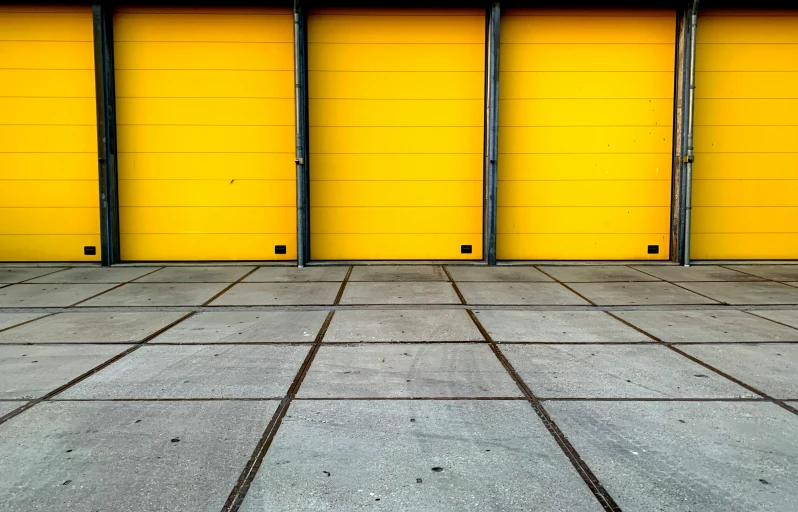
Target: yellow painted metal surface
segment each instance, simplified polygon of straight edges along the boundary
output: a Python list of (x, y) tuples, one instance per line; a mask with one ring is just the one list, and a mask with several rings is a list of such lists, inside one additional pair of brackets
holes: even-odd
[(692, 259), (796, 259), (798, 253), (798, 11), (702, 11), (697, 37), (696, 87), (691, 252)]
[[(120, 240), (122, 260), (271, 260), (296, 258), (296, 211), (293, 73), (293, 23), (290, 9), (120, 8), (115, 15), (114, 23), (119, 161)], [(286, 245), (286, 255), (275, 254), (275, 245)]]
[[(501, 45), (497, 238), (498, 259), (517, 260), (631, 260), (668, 259), (670, 247), (673, 99), (676, 13), (669, 10), (508, 10), (502, 18)], [(659, 254), (648, 254), (649, 245), (659, 245)]]
[[(99, 198), (97, 160), (92, 18), (90, 6), (0, 6), (0, 261), (94, 261), (100, 258)], [(96, 246), (96, 256), (84, 256), (84, 246)]]
[[(367, 10), (345, 9), (312, 11), (309, 17), (309, 69), (311, 258), (320, 260), (373, 259), (482, 259), (482, 191), (484, 128), (484, 104), (485, 18), (482, 10)], [(461, 254), (461, 245), (472, 245), (472, 254)]]

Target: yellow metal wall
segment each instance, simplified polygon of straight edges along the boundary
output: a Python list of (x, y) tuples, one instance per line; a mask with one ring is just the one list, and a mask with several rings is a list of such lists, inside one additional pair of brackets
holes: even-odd
[[(669, 254), (676, 12), (655, 10), (628, 11), (610, 10), (563, 11), (545, 10), (508, 11), (502, 19), (501, 46), (498, 210), (497, 217), (497, 255), (499, 259), (622, 260), (667, 259)], [(659, 255), (647, 254), (648, 245), (659, 245)]]
[[(309, 47), (310, 184), (311, 258), (322, 260), (351, 259), (480, 259), (482, 255), (482, 194), (484, 119), (485, 16), (483, 10), (449, 11), (334, 10), (310, 12), (308, 29)], [(473, 254), (460, 254), (462, 244), (472, 244)]]
[[(99, 199), (97, 158), (92, 16), (90, 7), (0, 6), (0, 261), (91, 261), (100, 259)], [(96, 246), (97, 255), (84, 257), (84, 246)]]
[(693, 171), (693, 220), (690, 256), (695, 259), (775, 259), (798, 258), (798, 11), (738, 11), (701, 11), (697, 33), (695, 127), (694, 131), (695, 161)]
[[(296, 258), (296, 229), (295, 152), (293, 86), (293, 21), (290, 9), (231, 9), (125, 8), (116, 11), (114, 26), (118, 133), (121, 255), (123, 260), (264, 260)], [(287, 255), (275, 255), (274, 245), (287, 245)]]

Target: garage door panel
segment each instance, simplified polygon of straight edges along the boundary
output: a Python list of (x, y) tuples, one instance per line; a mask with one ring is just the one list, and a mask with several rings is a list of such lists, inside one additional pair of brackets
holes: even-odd
[(390, 155), (372, 154), (314, 154), (310, 171), (311, 181), (403, 181), (430, 181), (483, 180), (483, 159), (481, 154), (394, 154)]
[(296, 174), (295, 154), (289, 153), (118, 153), (119, 180), (137, 179), (142, 180), (192, 180), (201, 179), (230, 181), (234, 179), (245, 180), (295, 180)]
[(168, 125), (173, 124), (196, 125), (243, 125), (262, 126), (269, 122), (271, 126), (294, 126), (294, 102), (292, 98), (276, 99), (250, 98), (119, 98), (117, 102), (117, 123), (121, 125)]
[[(314, 232), (327, 234), (344, 233), (359, 233), (363, 234), (376, 233), (388, 234), (393, 233), (437, 233), (443, 231), (450, 233), (473, 233), (474, 227), (481, 225), (483, 212), (481, 205), (476, 207), (463, 207), (459, 206), (447, 207), (389, 207), (385, 206), (375, 207), (311, 207), (310, 214), (314, 221)], [(434, 225), (428, 221), (432, 218), (437, 219)]]
[(484, 124), (484, 116), (482, 111), (484, 103), (482, 99), (472, 100), (392, 100), (340, 99), (310, 99), (309, 104), (310, 123), (316, 127), (327, 127), (331, 126), (346, 127), (382, 127), (386, 126), (397, 127), (401, 126), (412, 127), (469, 127), (482, 128)]
[(309, 58), (308, 65), (309, 71), (433, 71), (484, 71), (484, 45), (459, 43), (451, 44), (439, 44), (438, 51), (430, 52), (428, 44), (341, 44), (309, 43)]
[(97, 147), (97, 131), (95, 125), (74, 125), (68, 126), (60, 125), (40, 125), (36, 126), (26, 125), (0, 125), (0, 152), (19, 153), (92, 153), (96, 155)]
[(448, 100), (461, 99), (482, 100), (484, 89), (483, 70), (477, 71), (453, 71), (449, 72), (433, 71), (407, 73), (383, 72), (354, 73), (345, 71), (309, 71), (309, 98), (314, 99), (411, 99)]
[(717, 180), (693, 180), (693, 201), (695, 205), (706, 206), (798, 206), (798, 180), (758, 180), (754, 179), (734, 180), (727, 179)]
[(121, 216), (120, 232), (124, 234), (213, 233), (244, 234), (258, 233), (291, 234), (296, 232), (296, 211), (293, 205), (286, 207), (238, 207), (234, 208), (224, 207), (135, 207), (123, 206), (119, 209), (125, 214)]
[(83, 180), (96, 181), (98, 176), (97, 161), (97, 153), (0, 153), (0, 167), (2, 174), (0, 180), (0, 186), (2, 186), (2, 180)]
[(798, 115), (798, 99), (708, 99), (702, 99), (702, 107), (695, 117), (695, 124), (699, 126), (785, 126), (796, 125), (796, 115)]
[(549, 98), (572, 99), (591, 98), (606, 99), (664, 99), (671, 98), (673, 94), (673, 70), (645, 72), (633, 71), (623, 72), (601, 71), (571, 71), (549, 72), (525, 71), (506, 71), (503, 65), (500, 74), (500, 99), (526, 99)]
[[(669, 233), (653, 234), (506, 234), (497, 240), (497, 251), (503, 258), (511, 260), (563, 260), (563, 254), (579, 255), (568, 259), (591, 260), (660, 260), (668, 257)], [(659, 245), (659, 254), (648, 254), (648, 245)]]
[(502, 126), (630, 126), (638, 125), (668, 127), (672, 126), (673, 114), (672, 108), (673, 102), (669, 99), (517, 99), (515, 100), (505, 99), (499, 101), (499, 110), (502, 114)]
[(161, 13), (127, 12), (122, 8), (123, 17), (119, 17), (114, 26), (114, 36), (117, 41), (126, 42), (172, 41), (177, 42), (274, 42), (293, 43), (293, 22), (292, 15), (260, 15), (253, 13), (246, 16), (232, 14), (218, 13), (211, 16), (206, 14), (183, 12), (179, 13), (179, 22), (175, 23), (175, 16), (165, 15)]
[(184, 69), (170, 70), (128, 70), (116, 69), (116, 88), (117, 98), (285, 98), (293, 100), (294, 84), (293, 70), (188, 70)]
[(295, 142), (294, 126), (230, 126), (208, 125), (186, 126), (127, 125), (118, 129), (118, 144), (120, 152), (130, 152), (134, 149), (138, 152), (186, 152), (190, 153), (215, 152), (266, 152), (275, 153), (291, 151)]
[[(482, 258), (482, 234), (448, 234), (444, 233), (426, 234), (335, 234), (313, 233), (311, 237), (311, 259), (348, 260), (473, 260)], [(473, 253), (468, 254), (460, 254), (460, 245), (471, 245)]]
[(0, 69), (0, 96), (9, 97), (80, 98), (94, 98), (95, 84), (94, 69), (78, 70), (18, 69)]
[(120, 69), (183, 69), (254, 70), (263, 69), (263, 62), (268, 62), (268, 70), (293, 70), (293, 43), (232, 43), (210, 42), (152, 42), (114, 42), (115, 65)]
[[(173, 234), (120, 234), (120, 242), (123, 252), (123, 258), (136, 261), (157, 261), (174, 260), (185, 261), (266, 260), (296, 260), (296, 236), (280, 234), (243, 234), (209, 233)], [(274, 245), (286, 245), (286, 254), (274, 254)]]
[(536, 51), (530, 55), (528, 45), (508, 44), (502, 48), (501, 64), (504, 71), (649, 71), (672, 71), (674, 63), (674, 44), (650, 44), (642, 45), (620, 44), (542, 44), (535, 44)]
[(62, 261), (66, 262), (77, 261), (99, 261), (99, 256), (84, 256), (84, 247), (89, 246), (99, 247), (101, 243), (100, 234), (77, 234), (57, 235), (53, 234), (39, 235), (10, 235), (0, 234), (0, 247), (2, 247), (2, 261)]
[(692, 234), (691, 257), (696, 260), (733, 259), (749, 260), (754, 259), (795, 259), (795, 255), (798, 254), (798, 233), (761, 233), (727, 234), (704, 234), (696, 233)]
[(610, 182), (573, 181), (503, 181), (498, 193), (498, 204), (502, 206), (571, 206), (575, 207), (586, 206), (670, 206), (670, 180), (650, 180), (628, 181), (617, 180)]
[(793, 153), (703, 153), (699, 155), (693, 170), (693, 180), (726, 179), (785, 179), (798, 180), (798, 152)]
[(92, 20), (86, 16), (84, 12), (42, 12), (40, 6), (35, 6), (27, 12), (8, 12), (0, 11), (0, 40), (15, 41), (63, 41), (67, 42), (86, 41), (87, 34), (92, 34)]
[[(764, 79), (760, 74), (743, 71), (727, 72), (700, 71), (696, 70), (696, 89), (695, 94), (697, 100), (707, 98), (786, 98), (791, 99), (798, 88), (798, 72), (768, 72)], [(697, 115), (701, 109), (697, 109)]]
[(92, 180), (6, 180), (0, 181), (4, 197), (1, 204), (5, 207), (97, 207), (99, 203), (99, 193), (96, 179)]
[(16, 41), (0, 40), (0, 69), (31, 69), (94, 70), (92, 38), (81, 41)]
[(773, 206), (760, 207), (756, 208), (727, 206), (723, 207), (702, 206), (693, 208), (692, 221), (693, 234), (744, 234), (749, 233), (753, 234), (765, 232), (770, 233), (793, 233), (798, 222), (798, 207), (794, 206), (777, 207)]
[(445, 153), (481, 153), (484, 132), (483, 127), (318, 127), (310, 126), (310, 147), (312, 153)]
[[(667, 233), (670, 228), (668, 220), (669, 207), (642, 207), (570, 206), (534, 207), (522, 206), (518, 207), (504, 206), (499, 208), (497, 232), (501, 234), (519, 234), (568, 233), (587, 234), (591, 233), (614, 234)], [(516, 222), (517, 219), (525, 219), (526, 223)]]
[(539, 154), (507, 153), (500, 155), (499, 180), (527, 181), (548, 180), (578, 180), (605, 181), (623, 180), (670, 179), (671, 175), (672, 159), (670, 154), (597, 154)]
[(562, 15), (540, 12), (524, 16), (519, 10), (502, 19), (501, 36), (503, 44), (580, 43), (591, 44), (598, 40), (608, 43), (624, 44), (629, 43), (661, 43), (670, 44), (673, 39), (673, 24), (663, 23), (659, 18), (673, 19), (673, 13), (668, 11), (651, 12), (651, 16), (640, 16), (638, 11), (633, 17), (621, 11), (608, 10), (598, 16)]
[(517, 127), (499, 126), (499, 153), (506, 153), (661, 153), (670, 154), (672, 149), (672, 128), (655, 126), (638, 127)]
[(94, 97), (80, 98), (72, 98), (58, 97), (54, 98), (0, 97), (0, 124), (7, 125), (34, 125), (41, 124), (64, 125), (84, 125), (94, 127), (96, 122), (96, 102)]
[(0, 208), (0, 237), (4, 235), (77, 235), (100, 234), (99, 216), (95, 207), (47, 207), (6, 207)]
[(695, 150), (697, 154), (721, 152), (730, 153), (742, 152), (763, 153), (788, 152), (798, 152), (795, 142), (798, 138), (798, 125), (790, 126), (696, 126), (694, 130)]
[(386, 44), (409, 43), (468, 43), (482, 45), (484, 41), (485, 18), (481, 10), (464, 11), (457, 15), (427, 15), (422, 10), (415, 16), (412, 11), (398, 18), (394, 15), (355, 14), (315, 15), (310, 17), (308, 23), (308, 39), (310, 43), (371, 43)]
[(313, 181), (310, 200), (311, 206), (345, 207), (352, 206), (476, 206), (482, 207), (482, 185), (481, 181), (444, 181), (438, 182), (428, 181), (424, 182), (402, 181)]
[(289, 180), (124, 180), (120, 185), (119, 206), (206, 206), (211, 207), (226, 206), (230, 207), (245, 206), (258, 206), (266, 204), (276, 206), (295, 206), (296, 197), (294, 181)]
[(698, 44), (696, 51), (696, 68), (704, 72), (713, 71), (759, 71), (763, 72), (778, 71), (798, 71), (798, 44), (774, 44)]
[(717, 16), (708, 11), (710, 15), (702, 16), (701, 22), (701, 30), (697, 32), (697, 43), (730, 43), (734, 44), (747, 43), (798, 43), (798, 33), (795, 29), (795, 22), (791, 17), (782, 15), (766, 15), (740, 12), (738, 16)]

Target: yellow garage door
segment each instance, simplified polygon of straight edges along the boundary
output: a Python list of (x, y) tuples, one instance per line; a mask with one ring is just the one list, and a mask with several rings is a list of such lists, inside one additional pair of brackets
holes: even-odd
[(310, 175), (311, 258), (323, 260), (358, 259), (482, 259), (482, 205), (485, 17), (483, 10), (443, 11), (336, 10), (311, 12), (309, 17)]
[(264, 260), (296, 258), (296, 234), (295, 148), (293, 92), (293, 23), (291, 10), (143, 9), (124, 9), (115, 14), (114, 27), (118, 132), (121, 256), (123, 260)]
[(735, 11), (729, 12), (701, 11), (697, 33), (695, 127), (694, 131), (695, 159), (693, 171), (693, 204), (691, 258), (698, 259), (798, 259), (798, 11)]
[(497, 256), (501, 259), (528, 260), (639, 260), (668, 258), (671, 193), (672, 140), (676, 15), (674, 11), (628, 11), (606, 10), (580, 11), (525, 10), (509, 12), (503, 17), (501, 34), (497, 240)]
[(92, 15), (90, 7), (0, 6), (0, 261), (91, 261), (100, 259), (100, 242), (96, 115)]

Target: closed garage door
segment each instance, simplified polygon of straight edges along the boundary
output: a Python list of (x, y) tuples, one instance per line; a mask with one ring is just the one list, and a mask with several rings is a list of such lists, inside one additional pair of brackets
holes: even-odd
[(563, 11), (525, 10), (508, 12), (502, 19), (501, 50), (498, 211), (497, 216), (497, 254), (500, 259), (531, 260), (625, 260), (668, 259), (669, 255), (675, 43), (675, 11)]
[(312, 12), (309, 18), (309, 41), (311, 258), (323, 260), (358, 259), (480, 259), (482, 255), (482, 205), (485, 11), (386, 11), (336, 10)]
[(118, 131), (121, 259), (125, 260), (267, 260), (296, 258), (296, 213), (293, 86), (293, 26), (291, 10), (122, 9), (114, 16)]
[(693, 172), (693, 212), (691, 258), (698, 259), (798, 259), (798, 11), (764, 12), (739, 11), (725, 12), (701, 11), (697, 34), (695, 127), (694, 140), (696, 157)]
[[(0, 261), (99, 261), (100, 233), (95, 101), (92, 16), (90, 7), (27, 7), (0, 6)], [(95, 248), (94, 255), (84, 255), (87, 248)]]

